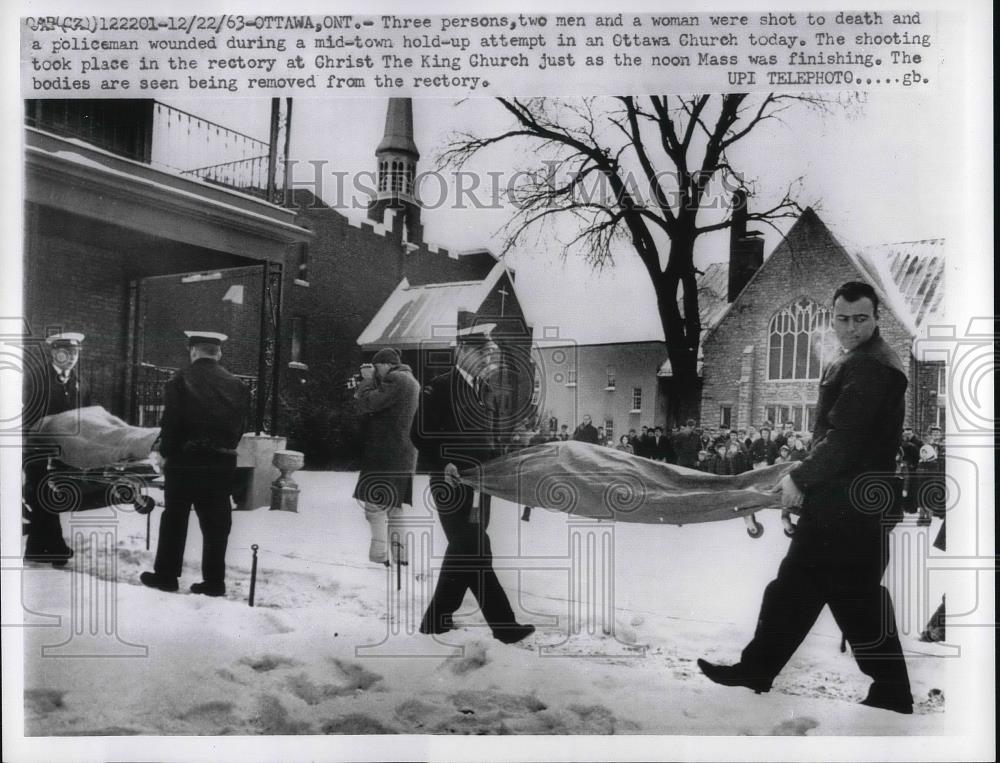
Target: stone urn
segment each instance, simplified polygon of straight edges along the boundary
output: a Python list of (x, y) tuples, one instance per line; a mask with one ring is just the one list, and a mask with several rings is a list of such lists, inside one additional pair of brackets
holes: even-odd
[(275, 510), (297, 512), (297, 505), (299, 490), (297, 483), (289, 476), (304, 465), (304, 454), (300, 452), (291, 450), (276, 450), (273, 456), (272, 463), (282, 474), (272, 483), (271, 492), (271, 510)]

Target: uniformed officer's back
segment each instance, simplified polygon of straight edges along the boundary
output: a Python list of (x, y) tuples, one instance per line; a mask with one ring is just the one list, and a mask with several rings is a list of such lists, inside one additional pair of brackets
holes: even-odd
[(249, 392), (245, 384), (212, 358), (198, 358), (188, 367), (177, 372), (167, 384), (165, 393), (168, 403), (165, 409), (161, 447), (161, 454), (168, 459), (182, 457), (186, 454), (221, 454), (235, 449), (242, 435), (249, 406)]

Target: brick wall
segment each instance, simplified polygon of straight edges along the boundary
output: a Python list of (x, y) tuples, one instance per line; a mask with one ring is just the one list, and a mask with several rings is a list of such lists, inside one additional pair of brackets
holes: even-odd
[[(768, 381), (768, 326), (775, 313), (801, 298), (806, 298), (828, 307), (833, 292), (843, 281), (866, 280), (812, 210), (808, 209), (731, 306), (729, 311), (704, 342), (704, 367), (701, 418), (703, 426), (718, 427), (720, 406), (732, 405), (734, 427), (759, 426), (764, 419), (767, 406), (778, 404), (815, 404), (818, 393), (818, 381)], [(916, 411), (915, 400), (926, 400), (926, 395), (916, 391), (927, 383), (924, 375), (913, 373), (910, 333), (884, 303), (880, 310), (880, 331), (887, 343), (897, 352), (905, 367), (910, 368), (910, 383), (906, 397), (908, 418), (923, 429), (926, 405)]]

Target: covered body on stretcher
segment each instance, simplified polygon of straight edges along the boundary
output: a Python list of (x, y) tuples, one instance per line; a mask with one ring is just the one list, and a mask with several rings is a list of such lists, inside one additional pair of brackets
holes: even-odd
[(154, 506), (153, 499), (146, 495), (146, 488), (163, 486), (157, 458), (151, 452), (160, 428), (133, 427), (99, 406), (91, 406), (44, 417), (29, 435), (25, 456), (25, 475), (36, 482), (25, 494), (29, 503), (36, 501), (58, 511), (79, 511), (130, 503), (141, 513), (148, 513)]

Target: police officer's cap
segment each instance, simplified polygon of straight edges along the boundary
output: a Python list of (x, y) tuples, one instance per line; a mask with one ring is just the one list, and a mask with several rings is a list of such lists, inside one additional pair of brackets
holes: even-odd
[(74, 332), (63, 332), (48, 336), (45, 341), (51, 347), (80, 347), (85, 338), (85, 334)]
[(186, 331), (184, 332), (188, 339), (189, 345), (208, 344), (219, 346), (228, 339), (227, 335), (221, 333), (208, 331)]
[(492, 340), (492, 332), (496, 327), (496, 323), (481, 323), (461, 329), (456, 332), (456, 343), (459, 345), (468, 345), (483, 344)]

